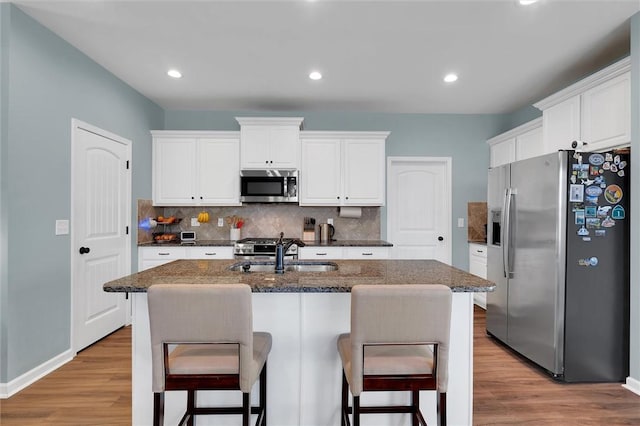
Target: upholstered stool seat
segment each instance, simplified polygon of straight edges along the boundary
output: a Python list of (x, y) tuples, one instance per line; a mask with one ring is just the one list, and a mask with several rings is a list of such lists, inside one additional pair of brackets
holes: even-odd
[[(353, 414), (353, 425), (359, 426), (361, 413), (411, 413), (412, 425), (427, 425), (419, 408), (419, 391), (424, 390), (435, 390), (437, 395), (437, 416), (439, 425), (446, 425), (446, 396), (451, 306), (451, 289), (441, 285), (358, 285), (353, 287), (351, 297), (351, 333), (339, 335), (337, 344), (343, 368), (341, 422), (343, 426), (349, 425), (349, 414)], [(411, 391), (411, 406), (360, 406), (360, 394), (365, 391)], [(353, 398), (353, 407), (348, 406), (348, 392), (350, 388)]]
[[(262, 332), (253, 332), (252, 317), (251, 288), (243, 284), (216, 285), (152, 285), (148, 291), (149, 316), (151, 333), (154, 403), (154, 425), (162, 425), (164, 416), (164, 391), (187, 390), (187, 408), (180, 424), (194, 425), (194, 416), (208, 414), (242, 414), (242, 426), (248, 426), (251, 414), (259, 414), (255, 425), (266, 426), (266, 363), (272, 344), (271, 334)], [(197, 390), (236, 390), (242, 392), (242, 407), (196, 407), (196, 394)], [(260, 383), (259, 407), (251, 407), (250, 400), (251, 389), (258, 379)]]

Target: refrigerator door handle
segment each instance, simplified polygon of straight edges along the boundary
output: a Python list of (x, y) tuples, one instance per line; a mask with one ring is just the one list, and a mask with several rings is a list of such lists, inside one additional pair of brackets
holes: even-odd
[(508, 276), (507, 266), (508, 262), (507, 254), (508, 252), (507, 242), (508, 240), (507, 236), (509, 220), (508, 218), (509, 214), (508, 212), (510, 195), (510, 188), (506, 188), (503, 199), (503, 206), (501, 218), (501, 222), (500, 227), (502, 231), (500, 236), (501, 240), (500, 243), (502, 250), (502, 266), (504, 278)]
[(503, 251), (503, 262), (504, 276), (507, 278), (513, 278), (512, 264), (513, 260), (513, 256), (511, 248), (512, 237), (511, 236), (511, 206), (512, 198), (516, 192), (513, 188), (507, 188), (505, 195), (503, 217), (504, 225), (502, 235), (504, 239), (502, 243)]

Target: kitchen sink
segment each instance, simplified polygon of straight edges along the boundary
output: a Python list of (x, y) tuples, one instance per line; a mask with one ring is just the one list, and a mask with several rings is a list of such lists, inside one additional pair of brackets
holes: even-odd
[[(338, 264), (331, 262), (294, 261), (284, 263), (284, 268), (285, 272), (328, 272), (338, 270)], [(240, 272), (275, 272), (275, 262), (261, 261), (243, 261), (230, 266), (228, 270)]]

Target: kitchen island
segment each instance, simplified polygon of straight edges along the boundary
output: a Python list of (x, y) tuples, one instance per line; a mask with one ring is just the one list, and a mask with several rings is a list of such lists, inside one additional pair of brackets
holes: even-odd
[[(132, 293), (132, 359), (132, 425), (151, 424), (153, 401), (151, 386), (151, 354), (146, 292), (149, 286), (160, 283), (196, 283), (207, 285), (226, 283), (245, 283), (253, 288), (253, 315), (254, 331), (269, 331), (273, 337), (273, 347), (268, 360), (268, 423), (274, 425), (322, 426), (339, 424), (341, 369), (336, 344), (337, 335), (350, 329), (350, 290), (356, 284), (447, 284), (453, 291), (448, 399), (448, 424), (455, 425), (472, 425), (473, 373), (473, 292), (493, 291), (493, 283), (433, 260), (335, 260), (338, 270), (327, 272), (287, 272), (283, 274), (231, 271), (230, 267), (239, 261), (232, 260), (179, 260), (104, 284), (104, 291)], [(168, 424), (176, 424), (181, 416), (186, 403), (186, 396), (179, 392), (168, 392), (165, 401), (165, 416)], [(209, 400), (225, 404), (240, 403), (240, 395), (200, 392), (199, 403), (205, 406)], [(421, 403), (427, 422), (435, 422), (435, 396), (433, 392), (422, 392)], [(367, 416), (367, 424), (376, 425), (404, 424), (409, 420), (403, 415)], [(404, 402), (405, 395), (392, 395), (377, 392), (362, 395), (362, 402)], [(200, 416), (197, 424), (238, 425), (238, 416)]]

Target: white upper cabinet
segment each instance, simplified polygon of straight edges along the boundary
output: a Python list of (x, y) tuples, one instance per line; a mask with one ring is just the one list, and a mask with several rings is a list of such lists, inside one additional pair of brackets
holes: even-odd
[(334, 206), (384, 206), (385, 194), (385, 145), (388, 132), (301, 132), (300, 201), (300, 205), (309, 206), (329, 205)]
[(239, 199), (240, 187), (239, 132), (153, 131), (152, 189), (154, 206), (198, 206), (221, 205), (240, 205)]
[(537, 156), (544, 153), (542, 133), (542, 118), (538, 118), (488, 140), (487, 142), (490, 146), (490, 167), (495, 167), (517, 161)]
[(242, 169), (299, 169), (300, 146), (299, 135), (302, 118), (295, 117), (291, 118), (269, 117), (235, 117), (241, 126), (240, 135), (240, 156)]
[(576, 140), (587, 144), (580, 148), (586, 151), (601, 151), (630, 144), (630, 58), (626, 58), (562, 90), (533, 105), (543, 111), (543, 134), (545, 152), (552, 152), (563, 149), (573, 149), (572, 144)]

